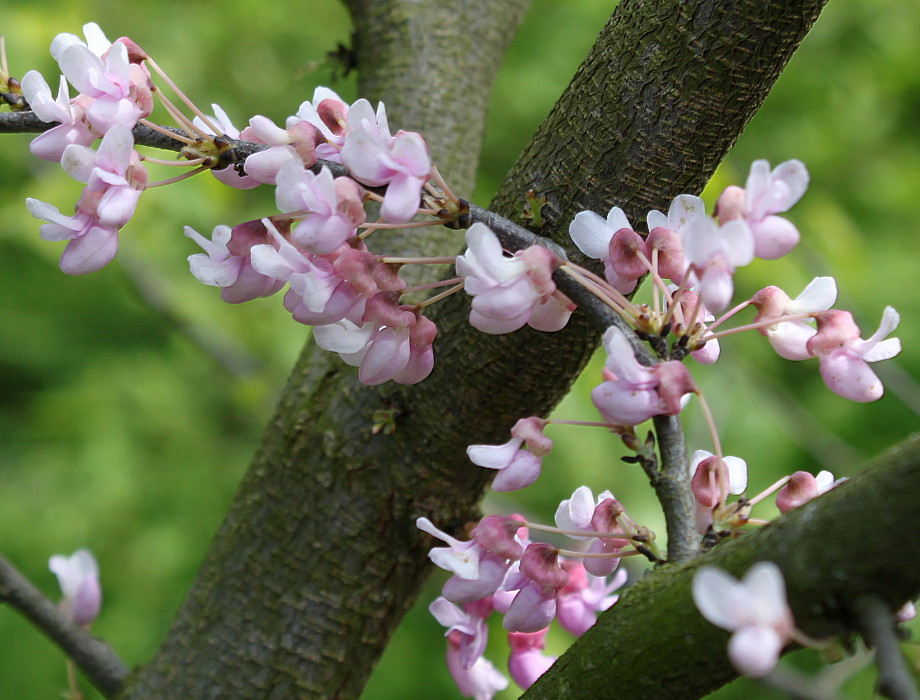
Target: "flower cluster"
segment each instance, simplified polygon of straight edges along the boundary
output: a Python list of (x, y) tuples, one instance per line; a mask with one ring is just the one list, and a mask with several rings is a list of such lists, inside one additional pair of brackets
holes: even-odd
[[(566, 552), (567, 556), (548, 544), (530, 541), (527, 525), (520, 516), (485, 516), (471, 532), (472, 539), (463, 542), (436, 528), (426, 517), (417, 519), (417, 528), (443, 541), (447, 547), (435, 547), (428, 553), (433, 563), (453, 574), (443, 585), (441, 596), (431, 604), (430, 611), (447, 630), (447, 667), (461, 692), (474, 698), (489, 698), (508, 683), (483, 656), (487, 633), (486, 619), (494, 612), (503, 616), (502, 625), (508, 634), (509, 652), (508, 670), (515, 683), (526, 690), (555, 660), (541, 653), (549, 624), (555, 619), (563, 629), (578, 637), (594, 624), (598, 613), (611, 607), (618, 597), (612, 593), (624, 583), (627, 575), (622, 571), (608, 581), (606, 577), (615, 571), (623, 549), (629, 545), (635, 526), (607, 491), (595, 506), (590, 490), (583, 487), (560, 505), (556, 523), (577, 540), (593, 540), (581, 563), (578, 552)], [(592, 501), (593, 518), (581, 523), (580, 513), (588, 501)], [(575, 523), (570, 516), (560, 515), (563, 511), (577, 513)]]
[[(39, 73), (30, 70), (22, 79), (22, 93), (37, 116), (45, 121), (60, 124), (37, 136), (30, 145), (31, 153), (44, 160), (58, 161), (70, 176), (86, 185), (75, 207), (74, 217), (63, 216), (53, 205), (33, 199), (26, 200), (30, 213), (44, 223), (40, 228), (41, 238), (51, 241), (68, 241), (60, 261), (61, 270), (69, 274), (83, 274), (97, 270), (110, 262), (116, 252), (118, 231), (132, 217), (140, 194), (147, 186), (148, 176), (135, 150), (131, 130), (140, 119), (150, 114), (153, 106), (150, 76), (136, 45), (125, 37), (111, 44), (96, 24), (84, 25), (87, 43), (70, 34), (59, 34), (52, 43), (51, 51), (63, 74), (56, 100), (52, 98), (51, 89)], [(74, 99), (69, 98), (67, 80), (80, 92)], [(101, 137), (97, 152), (88, 147)]]

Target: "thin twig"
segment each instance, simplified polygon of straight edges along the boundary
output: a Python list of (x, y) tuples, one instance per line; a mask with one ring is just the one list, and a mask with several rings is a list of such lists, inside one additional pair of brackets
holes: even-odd
[(860, 632), (867, 644), (875, 649), (875, 662), (879, 672), (877, 686), (878, 694), (893, 700), (920, 700), (914, 680), (908, 670), (900, 649), (894, 614), (885, 602), (873, 594), (858, 597), (853, 606)]
[(106, 644), (95, 638), (65, 615), (6, 560), (0, 557), (0, 602), (4, 602), (13, 607), (63, 650), (77, 665), (96, 688), (107, 698), (114, 697), (118, 692), (129, 670)]

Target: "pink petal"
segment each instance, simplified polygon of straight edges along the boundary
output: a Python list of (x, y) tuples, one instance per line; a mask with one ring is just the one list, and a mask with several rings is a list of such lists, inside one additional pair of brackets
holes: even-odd
[(84, 235), (70, 241), (64, 249), (60, 262), (60, 269), (67, 274), (78, 275), (90, 273), (100, 269), (111, 261), (117, 251), (117, 230), (93, 225)]
[(737, 631), (730, 639), (727, 652), (730, 660), (737, 670), (744, 675), (754, 678), (759, 678), (769, 674), (775, 667), (785, 642), (778, 635), (772, 628), (760, 626), (749, 626)]
[(370, 348), (361, 364), (359, 371), (359, 380), (364, 384), (373, 386), (387, 381), (404, 369), (409, 361), (410, 352), (407, 329), (397, 329), (385, 328), (374, 335)]
[(819, 364), (821, 376), (829, 389), (840, 396), (856, 402), (865, 403), (877, 400), (883, 395), (884, 389), (882, 383), (864, 360), (845, 350), (841, 349), (827, 354), (819, 354)]

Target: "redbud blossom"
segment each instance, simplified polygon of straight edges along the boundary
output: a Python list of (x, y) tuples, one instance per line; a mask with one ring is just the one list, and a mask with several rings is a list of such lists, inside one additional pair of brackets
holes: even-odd
[[(511, 430), (512, 440), (501, 445), (472, 445), (467, 448), (467, 454), (471, 461), (478, 466), (500, 470), (492, 484), (492, 489), (498, 492), (518, 490), (530, 485), (539, 477), (542, 459), (552, 448), (553, 442), (542, 433), (548, 421), (535, 417), (520, 419)], [(528, 449), (523, 450), (522, 445)]]
[(523, 690), (527, 689), (556, 662), (556, 657), (543, 654), (545, 639), (548, 628), (530, 633), (508, 632), (508, 641), (510, 649), (508, 664), (509, 674), (514, 682)]
[(719, 227), (708, 217), (700, 215), (689, 220), (682, 233), (685, 255), (699, 279), (699, 292), (707, 308), (716, 313), (725, 309), (731, 300), (733, 292), (732, 276), (736, 268), (749, 264), (754, 256), (754, 239), (748, 226), (743, 220), (733, 220)]
[[(752, 297), (751, 302), (758, 310), (753, 320), (754, 323), (780, 318), (787, 315), (810, 313), (830, 309), (836, 300), (837, 292), (835, 279), (831, 277), (818, 277), (811, 281), (793, 301), (781, 290), (773, 285), (760, 290)], [(772, 347), (781, 357), (791, 360), (803, 360), (812, 356), (807, 347), (807, 342), (816, 333), (815, 328), (800, 320), (782, 322), (758, 329), (761, 334), (767, 336)]]
[(754, 565), (740, 582), (720, 569), (707, 566), (700, 568), (695, 575), (692, 584), (693, 599), (702, 616), (713, 624), (733, 633), (728, 646), (728, 658), (740, 673), (755, 678), (763, 677), (773, 670), (784, 647), (790, 640), (794, 630), (794, 621), (785, 597), (785, 585), (779, 568), (771, 562), (761, 562)]
[(462, 608), (440, 596), (429, 605), (429, 611), (441, 625), (447, 628), (445, 636), (454, 634), (458, 650), (460, 666), (466, 670), (470, 669), (482, 655), (485, 649), (488, 631), (485, 623), (485, 619), (491, 611), (491, 605), (480, 606), (468, 604)]
[(884, 389), (882, 383), (867, 364), (895, 357), (901, 350), (900, 340), (896, 338), (883, 339), (897, 328), (900, 315), (889, 305), (884, 311), (879, 330), (865, 341), (859, 337), (860, 332), (849, 312), (833, 310), (816, 313), (817, 333), (808, 340), (806, 346), (809, 352), (818, 357), (821, 375), (830, 390), (845, 398), (859, 402), (868, 402), (876, 400), (882, 396)]
[(534, 247), (510, 257), (504, 254), (498, 238), (485, 224), (476, 222), (466, 232), (467, 251), (456, 259), (457, 274), (464, 278), (464, 290), (473, 297), (469, 323), (479, 330), (493, 335), (512, 332), (527, 324), (539, 330), (558, 330), (565, 326), (574, 307), (558, 303), (555, 285), (550, 277), (556, 258), (544, 248)]
[(816, 476), (804, 471), (798, 471), (792, 474), (788, 483), (777, 492), (776, 499), (776, 506), (781, 513), (785, 513), (804, 504), (834, 487), (839, 482), (835, 482), (834, 478), (831, 472), (823, 470)]
[(611, 608), (620, 597), (612, 593), (626, 583), (629, 574), (622, 568), (609, 582), (603, 577), (591, 575), (581, 563), (576, 561), (565, 561), (562, 565), (569, 575), (569, 583), (557, 594), (557, 620), (564, 629), (574, 636), (580, 636), (596, 622), (597, 614)]
[(70, 556), (54, 555), (49, 560), (49, 568), (57, 577), (64, 597), (60, 604), (62, 611), (78, 625), (88, 627), (97, 616), (101, 605), (101, 589), (98, 578), (98, 566), (92, 554), (87, 549), (79, 549)]
[(316, 145), (316, 156), (321, 159), (337, 162), (342, 162), (340, 152), (345, 139), (345, 132), (349, 107), (334, 91), (320, 86), (315, 89), (312, 100), (303, 102), (298, 110), (296, 118), (310, 123), (320, 132), (323, 142)]
[(648, 260), (650, 252), (645, 241), (633, 231), (624, 212), (617, 206), (609, 211), (606, 220), (591, 211), (583, 211), (578, 213), (570, 224), (568, 233), (578, 248), (587, 256), (604, 262), (606, 279), (619, 293), (628, 294), (635, 289), (638, 278), (648, 271), (644, 264), (638, 259), (636, 253), (641, 252)]
[(446, 664), (451, 677), (462, 695), (477, 700), (491, 700), (497, 692), (504, 690), (508, 685), (508, 680), (494, 668), (493, 664), (483, 657), (479, 657), (470, 668), (464, 668), (461, 660), (459, 634), (452, 633), (447, 636)]
[(603, 342), (607, 357), (604, 373), (605, 381), (593, 389), (591, 395), (593, 403), (606, 422), (616, 425), (634, 426), (656, 415), (675, 415), (681, 411), (680, 398), (686, 394), (695, 391), (695, 385), (686, 367), (677, 361), (662, 362), (650, 367), (643, 366), (636, 360), (633, 349), (623, 332), (612, 325), (604, 334)]
[(405, 223), (413, 217), (420, 206), (420, 191), (431, 173), (431, 163), (426, 144), (418, 133), (401, 131), (391, 137), (383, 104), (379, 104), (376, 116), (367, 100), (358, 100), (349, 109), (347, 115), (347, 131), (341, 151), (342, 162), (359, 182), (371, 186), (388, 186), (381, 208), (381, 216), (387, 221), (394, 223)]
[(74, 217), (64, 217), (55, 206), (30, 198), (25, 201), (32, 216), (45, 222), (39, 230), (42, 239), (52, 241), (69, 240), (60, 260), (60, 267), (66, 274), (84, 274), (98, 270), (112, 260), (117, 248), (117, 232), (132, 216), (141, 192), (147, 184), (147, 174), (133, 148), (134, 142), (130, 129), (120, 125), (112, 128), (103, 138), (97, 151), (75, 143), (66, 147), (62, 156), (62, 167), (75, 179), (86, 184), (76, 205)]
[[(776, 259), (788, 253), (799, 241), (799, 233), (791, 222), (774, 214), (786, 212), (801, 198), (808, 186), (809, 178), (805, 165), (796, 159), (782, 163), (771, 171), (767, 160), (758, 160), (753, 163), (744, 189), (745, 197), (742, 218), (747, 222), (755, 241), (755, 256), (762, 259)], [(722, 195), (732, 200), (731, 204), (727, 201), (723, 203), (721, 198), (717, 210), (720, 223), (739, 217), (741, 213), (736, 194)]]
[(747, 484), (747, 466), (744, 460), (737, 457), (727, 456), (721, 459), (704, 450), (698, 450), (692, 455), (691, 468), (693, 475), (691, 482), (691, 489), (697, 502), (702, 506), (711, 509), (723, 502), (729, 494), (738, 495), (745, 491)]
[(21, 82), (22, 93), (32, 110), (43, 122), (58, 122), (59, 126), (54, 127), (37, 136), (30, 144), (29, 148), (31, 153), (40, 159), (53, 162), (60, 161), (66, 147), (71, 144), (89, 146), (98, 136), (90, 130), (85, 118), (85, 110), (91, 99), (83, 97), (71, 102), (65, 77), (61, 76), (57, 99), (52, 99), (50, 88), (38, 71), (31, 70), (25, 74)]

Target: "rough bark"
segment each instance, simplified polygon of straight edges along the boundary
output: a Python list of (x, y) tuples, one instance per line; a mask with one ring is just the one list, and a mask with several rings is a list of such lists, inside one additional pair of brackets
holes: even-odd
[(668, 566), (634, 585), (525, 695), (528, 700), (570, 698), (699, 698), (738, 676), (724, 656), (729, 634), (705, 621), (695, 609), (690, 590), (693, 573), (702, 565), (718, 566), (739, 577), (757, 561), (774, 561), (783, 572), (797, 626), (816, 638), (856, 628), (856, 602), (863, 596), (875, 596), (893, 610), (920, 594), (920, 569), (914, 564), (920, 557), (920, 500), (915, 496), (920, 486), (920, 436), (916, 435), (872, 462), (848, 481), (754, 533), (721, 545), (708, 555), (681, 566)]
[[(577, 315), (564, 333), (548, 334), (522, 331), (506, 337), (485, 337), (466, 326), (467, 301), (454, 296), (438, 308), (437, 370), (419, 387), (362, 387), (350, 370), (308, 347), (298, 362), (251, 467), (163, 646), (129, 685), (124, 697), (269, 698), (357, 696), (388, 636), (414, 598), (426, 571), (427, 539), (414, 529), (413, 520), (421, 514), (450, 529), (476, 518), (476, 504), (488, 475), (468, 464), (463, 448), (471, 442), (500, 442), (517, 417), (546, 413), (563, 394), (596, 345), (597, 334)], [(524, 191), (534, 186), (549, 197), (547, 234), (559, 238), (568, 218), (580, 207), (604, 211), (613, 203), (625, 204), (632, 215), (650, 206), (662, 207), (674, 193), (699, 191), (761, 101), (819, 12), (823, 2), (702, 1), (650, 3), (623, 1), (573, 82), (503, 186), (495, 205), (501, 214), (517, 216)], [(461, 66), (460, 74), (482, 78), (490, 72), (470, 64), (485, 46), (464, 27), (446, 42), (464, 42), (457, 61), (438, 61), (439, 74)], [(394, 23), (448, 31), (451, 25), (432, 25), (420, 15), (429, 3), (394, 3)], [(365, 52), (372, 35), (385, 44), (384, 35), (367, 28), (358, 31), (360, 69), (381, 71), (386, 59)], [(393, 111), (393, 123), (432, 133), (439, 123), (413, 124), (411, 101)], [(452, 103), (471, 99), (458, 91), (445, 95), (423, 119), (442, 120)], [(385, 20), (372, 2), (353, 2), (353, 11), (367, 16), (368, 27)], [(367, 78), (372, 98), (397, 99)], [(431, 76), (424, 70), (409, 81), (425, 91)], [(438, 75), (446, 86), (470, 84)], [(460, 165), (443, 168), (457, 182)], [(464, 152), (475, 148), (470, 140), (460, 139)], [(503, 3), (481, 2), (480, 11)], [(427, 61), (440, 55), (429, 47)], [(449, 158), (432, 148), (441, 163)]]

